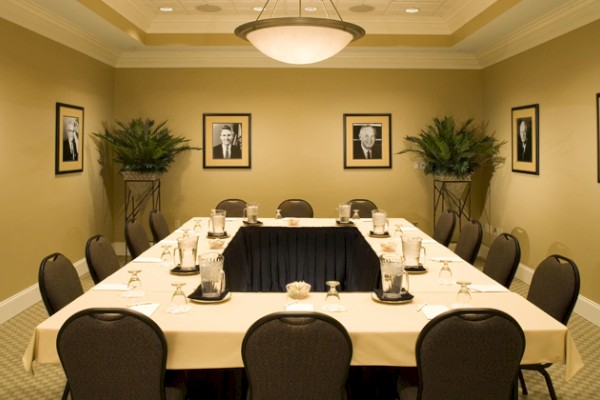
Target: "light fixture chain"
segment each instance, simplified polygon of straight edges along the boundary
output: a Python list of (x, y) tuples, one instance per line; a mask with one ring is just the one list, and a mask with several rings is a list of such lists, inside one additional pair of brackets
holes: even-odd
[(333, 2), (333, 0), (329, 0), (339, 19), (343, 22), (343, 20), (340, 13), (339, 12), (337, 8)]

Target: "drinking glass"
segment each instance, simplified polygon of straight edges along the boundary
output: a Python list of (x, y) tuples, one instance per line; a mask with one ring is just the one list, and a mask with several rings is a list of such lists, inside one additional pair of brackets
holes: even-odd
[(402, 225), (396, 224), (393, 236), (394, 241), (395, 241), (399, 244), (401, 244), (403, 235), (403, 232), (401, 226)]
[(200, 233), (202, 228), (201, 219), (197, 219), (194, 221), (194, 225), (193, 230), (194, 232), (199, 234)]
[(359, 220), (360, 220), (359, 210), (358, 209), (354, 209), (353, 212), (352, 219), (356, 221)]
[(252, 224), (256, 224), (258, 221), (258, 212), (259, 204), (257, 203), (247, 203), (246, 207), (244, 209), (243, 213), (247, 223)]
[(225, 234), (226, 210), (218, 209), (214, 209), (210, 211), (209, 228), (209, 233), (216, 236), (224, 236)]
[(350, 211), (351, 207), (350, 203), (340, 203), (338, 206), (338, 219), (340, 223), (348, 223), (350, 220)]
[(472, 298), (469, 287), (468, 286), (472, 283), (465, 281), (456, 281), (461, 286), (457, 294), (456, 301), (456, 307), (470, 307)]
[(383, 235), (387, 233), (387, 229), (389, 222), (387, 219), (387, 211), (378, 209), (372, 210), (372, 214), (373, 234), (378, 235)]
[(127, 284), (127, 291), (122, 295), (125, 297), (140, 297), (144, 296), (144, 292), (142, 290), (142, 284), (138, 274), (142, 271), (138, 269), (128, 270), (130, 277)]
[(345, 311), (345, 307), (340, 304), (340, 296), (336, 286), (340, 286), (340, 282), (336, 281), (327, 281), (326, 284), (329, 288), (326, 294), (325, 303), (323, 306), (323, 310), (331, 312), (340, 312)]
[(170, 245), (161, 245), (161, 246), (163, 250), (161, 254), (161, 257), (162, 261), (161, 265), (166, 268), (171, 269), (175, 266), (173, 253), (172, 253)]
[(443, 265), (439, 272), (437, 283), (439, 284), (446, 285), (450, 285), (454, 282), (452, 282), (452, 277), (453, 275), (451, 270), (449, 266), (449, 261), (447, 260), (443, 260)]
[(275, 220), (275, 225), (280, 226), (284, 225), (283, 224), (283, 218), (281, 213), (281, 209), (276, 209), (276, 214), (274, 218)]
[(167, 310), (167, 312), (175, 314), (184, 313), (190, 311), (191, 307), (187, 303), (187, 299), (182, 287), (186, 284), (182, 282), (175, 282), (170, 285), (175, 286), (175, 290), (171, 298), (170, 306)]

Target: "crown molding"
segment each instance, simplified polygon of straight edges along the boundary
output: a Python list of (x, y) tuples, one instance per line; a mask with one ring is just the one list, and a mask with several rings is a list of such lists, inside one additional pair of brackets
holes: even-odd
[(0, 3), (0, 17), (57, 42), (96, 59), (111, 66), (115, 66), (120, 56), (120, 50), (112, 45), (98, 39), (66, 20), (62, 19), (40, 7), (36, 4), (29, 0), (2, 0)]
[(193, 50), (183, 49), (173, 50), (124, 52), (115, 67), (120, 68), (311, 68), (372, 69), (481, 69), (478, 61), (473, 55), (445, 50), (420, 51), (413, 49), (383, 48), (361, 48), (355, 47), (347, 48), (332, 58), (316, 64), (302, 66), (285, 64), (271, 59), (251, 47), (236, 47), (228, 46), (223, 47), (197, 48)]
[(475, 53), (483, 69), (542, 44), (595, 21), (600, 19), (600, 1), (594, 0), (579, 0), (581, 1), (571, 2), (558, 8), (551, 13), (534, 21), (522, 29), (515, 32), (502, 40)]

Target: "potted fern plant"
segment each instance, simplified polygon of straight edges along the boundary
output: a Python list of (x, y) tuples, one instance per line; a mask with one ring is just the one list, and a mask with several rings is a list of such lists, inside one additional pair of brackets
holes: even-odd
[(486, 125), (477, 126), (473, 124), (472, 118), (461, 124), (457, 124), (453, 117), (434, 118), (433, 123), (428, 125), (415, 136), (406, 136), (405, 140), (409, 143), (408, 147), (402, 150), (397, 154), (413, 153), (425, 163), (425, 173), (435, 175), (437, 179), (452, 180), (469, 180), (473, 172), (482, 167), (490, 167), (494, 169), (503, 163), (505, 159), (499, 155), (500, 149), (506, 142), (500, 141), (493, 136), (486, 134)]
[(172, 136), (170, 129), (166, 127), (166, 121), (156, 124), (154, 120), (135, 118), (127, 123), (120, 121), (115, 121), (117, 127), (113, 129), (106, 128), (103, 133), (94, 133), (95, 137), (106, 143), (112, 152), (114, 161), (121, 165), (121, 172), (126, 180), (149, 180), (158, 179), (162, 173), (167, 172), (177, 155), (184, 151), (195, 150), (200, 150), (200, 148), (194, 147), (188, 145), (189, 140), (181, 136)]

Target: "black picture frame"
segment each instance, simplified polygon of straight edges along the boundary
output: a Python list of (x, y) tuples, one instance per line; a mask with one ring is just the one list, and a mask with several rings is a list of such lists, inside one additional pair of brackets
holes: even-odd
[(539, 175), (540, 170), (539, 147), (539, 104), (528, 105), (512, 108), (511, 116), (512, 138), (512, 171), (522, 173)]
[(74, 173), (83, 171), (84, 142), (84, 108), (79, 106), (56, 102), (56, 134), (55, 157), (55, 174), (63, 174)]
[[(386, 113), (384, 114), (344, 114), (343, 130), (344, 148), (344, 169), (363, 168), (392, 168), (391, 147), (392, 138), (391, 131), (391, 114)], [(363, 134), (364, 139), (360, 139)]]
[[(203, 116), (203, 168), (251, 168), (251, 113), (236, 114), (206, 113)], [(230, 142), (230, 146), (223, 146), (222, 138), (229, 138)]]

